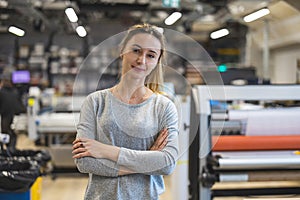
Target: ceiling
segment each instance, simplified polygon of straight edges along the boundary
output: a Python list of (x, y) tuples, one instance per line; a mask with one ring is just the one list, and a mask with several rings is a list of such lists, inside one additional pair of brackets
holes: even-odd
[[(259, 20), (247, 24), (242, 21), (243, 16), (261, 8), (266, 7), (270, 8), (271, 14), (264, 18), (270, 20), (270, 25), (277, 33), (272, 35), (274, 41), (283, 35), (292, 34), (300, 31), (293, 23), (299, 22), (299, 18), (300, 0), (287, 0), (283, 1), (277, 0), (180, 0), (180, 7), (167, 7), (163, 5), (162, 0), (0, 0), (0, 32), (5, 33), (9, 25), (13, 24), (26, 29), (31, 28), (36, 31), (44, 32), (55, 31), (65, 31), (70, 33), (74, 33), (74, 25), (69, 22), (64, 13), (64, 9), (68, 7), (73, 7), (80, 18), (78, 24), (88, 27), (90, 24), (110, 21), (112, 23), (117, 21), (126, 25), (129, 25), (140, 22), (147, 22), (161, 26), (166, 27), (163, 22), (166, 17), (172, 12), (176, 10), (183, 12), (183, 17), (170, 28), (172, 28), (188, 34), (195, 39), (199, 41), (206, 41), (209, 37), (209, 33), (216, 29), (234, 24), (232, 27), (233, 32), (241, 26), (246, 26), (250, 29), (256, 31), (257, 38), (261, 37), (264, 20)], [(284, 23), (284, 29), (279, 28), (281, 23)]]
[(180, 3), (180, 8), (164, 6), (161, 0), (80, 0), (4, 0), (0, 0), (0, 24), (3, 27), (10, 25), (12, 23), (26, 26), (32, 24), (36, 27), (42, 24), (44, 26), (49, 29), (56, 28), (61, 25), (66, 26), (64, 24), (68, 22), (64, 14), (64, 9), (68, 7), (73, 7), (78, 15), (79, 15), (80, 23), (87, 25), (93, 22), (99, 22), (107, 20), (120, 20), (130, 24), (138, 22), (147, 22), (159, 25), (161, 25), (166, 17), (172, 12), (179, 9), (184, 15), (181, 23), (191, 22), (200, 16), (218, 12), (222, 7), (226, 6), (226, 0), (215, 0), (214, 3), (206, 3), (211, 1), (181, 0)]

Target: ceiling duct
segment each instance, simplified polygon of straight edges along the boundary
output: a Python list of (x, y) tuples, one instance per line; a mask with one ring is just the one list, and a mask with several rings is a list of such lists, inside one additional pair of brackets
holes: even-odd
[(286, 2), (295, 8), (299, 11), (300, 11), (300, 1), (298, 0), (285, 0), (285, 2)]
[(37, 20), (41, 20), (47, 27), (53, 27), (53, 23), (49, 23), (51, 22), (45, 17), (43, 13), (35, 8), (36, 5), (40, 5), (40, 1), (32, 1), (14, 0), (10, 0), (8, 6), (10, 8), (15, 10), (19, 13), (20, 13), (31, 21)]
[(65, 1), (48, 1), (47, 3), (47, 1), (42, 3), (41, 8), (44, 10), (64, 10), (68, 7), (72, 7), (75, 11), (79, 11), (79, 9), (76, 3), (75, 2)]
[[(300, 26), (297, 25), (300, 24), (300, 13), (298, 9), (297, 9), (286, 1), (276, 1), (269, 5), (268, 7), (270, 11), (269, 17), (265, 19), (269, 21), (268, 22), (269, 30), (273, 30), (269, 32), (269, 48), (273, 49), (294, 44), (300, 43)], [(264, 43), (263, 41), (264, 20), (259, 19), (259, 20), (247, 24), (250, 28), (253, 40), (257, 43), (258, 46), (262, 48)]]

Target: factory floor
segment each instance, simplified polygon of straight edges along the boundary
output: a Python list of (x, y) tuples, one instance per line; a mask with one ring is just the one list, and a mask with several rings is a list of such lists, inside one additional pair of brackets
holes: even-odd
[[(88, 177), (84, 175), (76, 174), (63, 174), (55, 176), (49, 175), (42, 177), (41, 188), (41, 200), (51, 200), (55, 199), (66, 200), (72, 199), (73, 200), (83, 200), (85, 189), (88, 181)], [(260, 196), (242, 197), (217, 197), (212, 200), (276, 200), (300, 200), (300, 195), (282, 195), (280, 196), (274, 196), (264, 197)], [(17, 149), (36, 149), (41, 148), (35, 146), (33, 141), (29, 140), (25, 134), (19, 134), (18, 136)], [(161, 195), (159, 200), (168, 200), (179, 199), (172, 196), (171, 188), (171, 184), (172, 180), (170, 176), (165, 176), (166, 189), (165, 193)], [(290, 184), (293, 186), (297, 185), (299, 188), (300, 184), (300, 179), (299, 182), (288, 182), (284, 184)], [(237, 184), (229, 184), (225, 187), (229, 188), (231, 187), (235, 188)], [(217, 183), (213, 186), (216, 188), (220, 187), (221, 188), (225, 186)], [(276, 185), (276, 182), (271, 183)], [(266, 184), (264, 183), (257, 183), (260, 184)]]

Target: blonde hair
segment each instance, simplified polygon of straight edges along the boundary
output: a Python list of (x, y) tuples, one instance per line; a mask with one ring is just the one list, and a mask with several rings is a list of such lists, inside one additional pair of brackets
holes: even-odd
[(157, 38), (160, 41), (161, 45), (161, 52), (157, 65), (152, 71), (146, 78), (145, 82), (145, 86), (152, 90), (153, 92), (158, 93), (164, 93), (161, 91), (161, 87), (163, 84), (163, 66), (166, 62), (165, 47), (165, 38), (162, 32), (162, 29), (156, 26), (145, 23), (143, 24), (139, 24), (131, 26), (128, 30), (126, 35), (123, 39), (120, 45), (120, 48), (121, 54), (124, 50), (126, 45), (131, 38), (135, 35), (141, 33), (145, 33), (150, 34)]

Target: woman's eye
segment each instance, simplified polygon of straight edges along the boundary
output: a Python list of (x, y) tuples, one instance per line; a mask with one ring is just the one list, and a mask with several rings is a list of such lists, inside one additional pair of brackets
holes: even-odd
[(140, 53), (140, 49), (135, 48), (131, 50), (134, 52), (135, 53)]
[(148, 57), (151, 58), (155, 58), (155, 55), (149, 54)]

